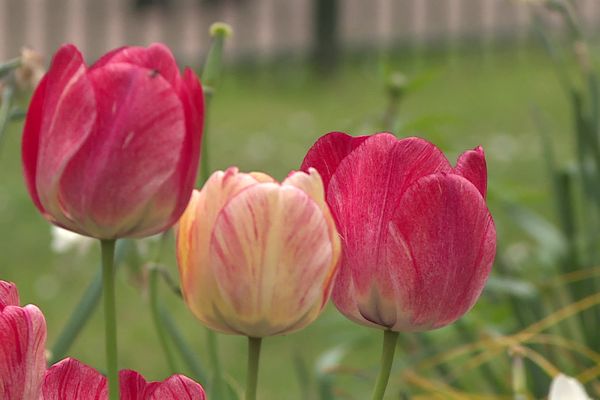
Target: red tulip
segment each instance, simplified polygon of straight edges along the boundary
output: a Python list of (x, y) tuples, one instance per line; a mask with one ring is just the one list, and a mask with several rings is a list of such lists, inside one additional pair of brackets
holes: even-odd
[[(81, 363), (74, 359), (68, 358), (56, 364), (48, 370), (45, 376), (41, 400), (97, 400), (108, 399), (106, 378), (94, 369)], [(129, 370), (122, 370), (119, 374), (121, 400), (206, 400), (206, 395), (201, 385), (182, 375), (174, 375), (162, 382), (153, 382), (149, 383), (137, 372)]]
[(17, 289), (15, 285), (4, 281), (0, 281), (0, 399), (23, 400), (38, 400), (40, 387), (46, 366), (45, 354), (46, 326), (43, 314), (36, 306), (30, 305), (20, 307)]
[(335, 132), (321, 137), (309, 151), (304, 160), (302, 170), (315, 167), (323, 177), (327, 199), (342, 239), (342, 263), (333, 291), (333, 302), (342, 313), (357, 323), (395, 331), (420, 331), (438, 328), (453, 322), (469, 310), (477, 300), (489, 275), (495, 255), (496, 237), (494, 224), (485, 202), (487, 175), (484, 153), (480, 147), (462, 154), (454, 169), (439, 149), (427, 141), (417, 138), (398, 139), (387, 133), (358, 137)]
[(54, 224), (78, 233), (102, 239), (148, 236), (164, 230), (174, 223), (183, 211), (191, 195), (198, 163), (203, 121), (203, 98), (201, 84), (189, 68), (181, 76), (171, 52), (163, 45), (155, 44), (147, 48), (126, 47), (111, 51), (90, 67), (85, 65), (82, 55), (74, 45), (63, 45), (55, 55), (50, 68), (34, 92), (28, 112), (23, 135), (22, 156), (26, 183), (33, 201), (44, 217)]
[[(30, 305), (23, 307), (18, 306), (19, 301), (17, 289), (14, 284), (0, 280), (0, 399), (5, 400), (103, 400), (108, 398), (106, 378), (94, 369), (74, 359), (66, 359), (46, 370), (45, 348), (46, 340), (46, 324), (43, 314), (36, 306)], [(144, 378), (135, 371), (123, 370), (120, 374), (120, 384), (121, 400), (206, 400), (205, 394), (201, 385), (182, 375), (174, 375), (165, 381), (147, 383)]]

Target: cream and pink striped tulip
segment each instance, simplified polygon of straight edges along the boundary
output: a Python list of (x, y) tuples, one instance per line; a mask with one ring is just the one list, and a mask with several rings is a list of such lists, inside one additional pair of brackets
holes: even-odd
[(200, 191), (194, 191), (190, 202), (179, 223), (177, 237), (177, 253), (183, 294), (188, 307), (199, 320), (212, 329), (225, 333), (262, 337), (288, 333), (301, 329), (315, 320), (328, 300), (340, 257), (340, 242), (333, 218), (325, 202), (322, 180), (317, 171), (293, 172), (280, 184), (263, 173), (240, 173), (235, 167), (227, 170), (215, 172)]

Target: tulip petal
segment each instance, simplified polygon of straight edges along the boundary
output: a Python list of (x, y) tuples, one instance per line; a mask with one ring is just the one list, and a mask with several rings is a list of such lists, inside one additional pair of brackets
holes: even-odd
[(464, 152), (459, 158), (455, 169), (455, 173), (464, 177), (473, 183), (484, 198), (486, 197), (487, 185), (487, 169), (484, 151), (482, 147), (478, 146), (477, 148)]
[(108, 396), (107, 382), (106, 378), (94, 369), (72, 358), (68, 358), (56, 364), (47, 370), (44, 379), (41, 400), (105, 400)]
[(150, 384), (147, 390), (145, 399), (150, 400), (206, 400), (206, 395), (201, 385), (182, 375), (174, 375), (163, 382)]
[(19, 296), (17, 288), (15, 284), (8, 282), (0, 280), (0, 312), (7, 306), (19, 306)]
[(370, 136), (362, 136), (354, 137), (342, 132), (331, 132), (318, 139), (309, 150), (305, 157), (301, 166), (301, 170), (308, 171), (309, 166), (315, 168), (321, 176), (325, 190), (327, 191), (330, 180), (335, 173), (339, 165), (343, 159), (367, 139)]
[(481, 293), (491, 269), (495, 254), (496, 235), (493, 221), (482, 196), (473, 184), (460, 176), (437, 174), (421, 179), (411, 186), (397, 207), (396, 216), (388, 225), (389, 233), (385, 246), (387, 274), (399, 298), (399, 308), (403, 315), (398, 315), (394, 329), (426, 330), (441, 327), (455, 321), (473, 306)]
[(146, 391), (148, 384), (143, 376), (135, 371), (131, 370), (121, 370), (119, 373), (120, 395), (120, 400), (147, 400)]
[[(233, 310), (235, 317), (227, 319), (226, 311), (219, 310), (233, 331), (252, 337), (261, 337), (290, 332), (290, 326), (299, 329), (316, 318), (322, 307), (322, 297), (326, 289), (314, 282), (325, 282), (335, 258), (333, 246), (329, 238), (329, 228), (320, 207), (303, 191), (288, 185), (281, 186), (274, 183), (262, 183), (248, 187), (232, 198), (222, 210), (215, 222), (210, 247), (210, 263), (219, 289), (228, 309)], [(301, 326), (296, 325), (299, 320), (306, 322)], [(311, 319), (304, 319), (307, 314), (312, 315)]]
[[(32, 197), (40, 210), (54, 216), (62, 215), (61, 205), (58, 196), (58, 180), (68, 162), (80, 148), (91, 133), (96, 116), (94, 92), (86, 75), (86, 68), (82, 56), (74, 45), (67, 45), (60, 48), (53, 59), (51, 67), (39, 88), (30, 107), (23, 139), (23, 161), (28, 184)], [(67, 218), (58, 221), (64, 225), (70, 225)]]
[(556, 376), (552, 381), (548, 398), (548, 400), (592, 400), (587, 394), (583, 385), (574, 378), (565, 375), (561, 373)]
[(30, 305), (23, 307), (7, 305), (0, 313), (0, 364), (0, 399), (38, 400), (39, 392), (46, 366), (45, 356), (46, 326), (43, 314), (36, 306)]
[[(89, 235), (105, 239), (129, 236), (132, 231), (141, 237), (160, 231), (178, 200), (175, 196), (152, 198), (158, 191), (178, 192), (178, 183), (167, 180), (173, 174), (184, 140), (185, 130), (182, 104), (173, 88), (159, 75), (154, 75), (145, 69), (120, 63), (109, 63), (105, 67), (93, 70), (89, 74), (97, 99), (98, 119), (92, 134), (68, 165), (61, 179), (61, 199), (69, 214), (77, 221), (83, 221), (80, 231)], [(166, 188), (167, 183), (173, 186)]]
[(331, 181), (327, 193), (327, 200), (338, 225), (338, 229), (344, 244), (343, 267), (338, 279), (350, 279), (349, 270), (359, 293), (366, 294), (370, 289), (370, 275), (383, 276), (387, 274), (383, 260), (384, 254), (380, 251), (387, 235), (387, 222), (394, 216), (397, 206), (409, 185), (421, 177), (438, 172), (451, 172), (451, 167), (444, 155), (434, 145), (421, 139), (411, 138), (400, 140), (388, 134), (379, 134), (371, 137), (342, 161)]
[(158, 43), (154, 43), (147, 47), (131, 46), (118, 48), (106, 54), (93, 65), (90, 70), (98, 69), (106, 66), (110, 64), (116, 64), (123, 63), (144, 68), (159, 74), (176, 89), (180, 87), (181, 79), (176, 61), (172, 53), (168, 47), (163, 44)]
[(199, 320), (215, 329), (228, 333), (235, 333), (227, 326), (222, 323), (220, 318), (215, 313), (216, 308), (212, 302), (222, 303), (212, 272), (207, 268), (208, 262), (209, 245), (214, 224), (220, 210), (230, 199), (246, 187), (257, 184), (264, 177), (251, 174), (238, 173), (238, 169), (233, 167), (224, 171), (215, 171), (200, 191), (194, 190), (187, 208), (180, 219), (177, 234), (177, 254), (179, 269), (184, 297), (189, 308)]

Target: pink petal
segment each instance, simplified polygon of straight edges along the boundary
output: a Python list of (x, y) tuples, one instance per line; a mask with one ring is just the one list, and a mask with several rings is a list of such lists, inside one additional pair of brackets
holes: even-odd
[(56, 364), (46, 371), (42, 389), (42, 396), (40, 400), (106, 400), (108, 396), (106, 378), (94, 369), (72, 358), (68, 358)]
[(122, 370), (119, 372), (120, 390), (120, 400), (147, 400), (146, 391), (148, 384), (143, 376), (135, 371), (129, 370)]
[[(57, 181), (65, 166), (90, 134), (96, 117), (94, 97), (92, 87), (86, 77), (86, 67), (77, 48), (67, 44), (59, 49), (43, 82), (38, 88), (29, 109), (23, 140), (23, 161), (26, 178), (33, 199), (39, 209), (55, 216), (62, 214), (57, 192)], [(69, 224), (65, 219), (62, 224)]]
[[(180, 217), (188, 203), (196, 180), (200, 155), (204, 118), (204, 100), (202, 88), (199, 79), (191, 69), (186, 68), (179, 95), (182, 102), (186, 124), (186, 135), (179, 158), (179, 163), (175, 175), (172, 179), (177, 180), (179, 191), (177, 195), (178, 203), (177, 207), (173, 211), (168, 227)], [(163, 192), (164, 196), (168, 198), (173, 196), (173, 192), (168, 187)]]
[(25, 180), (28, 191), (36, 207), (44, 214), (45, 210), (40, 201), (36, 185), (37, 162), (39, 147), (39, 138), (43, 115), (43, 107), (46, 95), (47, 74), (42, 79), (32, 95), (26, 117), (22, 139), (22, 162)]
[(438, 328), (455, 321), (472, 307), (482, 291), (492, 266), (496, 247), (496, 234), (492, 218), (482, 197), (476, 187), (464, 178), (454, 175), (437, 174), (420, 180), (410, 187), (398, 207), (396, 216), (390, 224), (387, 244), (386, 266), (398, 300), (398, 311), (397, 327), (408, 325), (412, 331)]
[(162, 382), (150, 384), (147, 391), (145, 399), (150, 400), (206, 400), (206, 395), (201, 385), (182, 375), (174, 375)]
[(455, 169), (455, 173), (464, 177), (474, 184), (484, 198), (486, 197), (487, 183), (487, 170), (485, 156), (482, 146), (479, 146), (474, 149), (464, 152), (459, 158)]
[(181, 79), (176, 61), (173, 55), (168, 47), (159, 43), (155, 43), (147, 47), (139, 47), (135, 46), (129, 47), (122, 47), (114, 50), (105, 55), (90, 68), (91, 70), (105, 67), (110, 64), (116, 64), (123, 63), (144, 68), (155, 72), (160, 75), (175, 88), (179, 88), (181, 83)]
[(22, 307), (7, 305), (0, 313), (0, 399), (38, 400), (39, 392), (46, 366), (45, 353), (46, 331), (46, 324), (42, 312), (36, 307), (32, 305)]
[(325, 190), (327, 191), (329, 183), (342, 160), (370, 136), (363, 136), (353, 137), (345, 133), (339, 132), (332, 132), (320, 137), (309, 150), (306, 155), (301, 166), (301, 170), (307, 172), (309, 167), (315, 168), (321, 176)]
[(158, 191), (178, 192), (179, 182), (173, 179), (186, 134), (185, 122), (182, 104), (176, 92), (160, 75), (154, 75), (145, 69), (123, 63), (109, 63), (104, 67), (92, 70), (88, 76), (93, 84), (97, 100), (98, 118), (93, 132), (68, 165), (61, 180), (61, 204), (75, 221), (84, 221), (85, 225), (77, 227), (80, 231), (94, 237), (105, 238), (129, 236), (133, 234), (140, 236), (150, 235), (161, 230), (180, 200), (174, 196), (154, 198)]
[(19, 296), (17, 288), (15, 284), (8, 282), (0, 280), (0, 312), (7, 306), (19, 306)]
[[(240, 334), (255, 337), (273, 336), (302, 328), (316, 318), (322, 306), (325, 290), (334, 266), (334, 247), (329, 238), (329, 227), (318, 204), (302, 191), (291, 185), (280, 186), (274, 183), (260, 183), (247, 188), (232, 198), (221, 211), (215, 222), (211, 241), (209, 261), (225, 305), (218, 304), (223, 321)], [(310, 320), (303, 320), (306, 314), (313, 316)], [(303, 326), (296, 325), (300, 320), (304, 321)]]
[(378, 134), (369, 138), (342, 161), (330, 183), (327, 195), (327, 201), (338, 224), (338, 228), (343, 244), (342, 266), (338, 280), (350, 279), (350, 274), (357, 290), (364, 295), (370, 288), (370, 283), (373, 276), (387, 279), (381, 249), (388, 233), (388, 223), (395, 215), (397, 206), (409, 185), (421, 177), (438, 172), (448, 172), (452, 170), (447, 160), (437, 147), (421, 139), (411, 138), (400, 140), (388, 134)]

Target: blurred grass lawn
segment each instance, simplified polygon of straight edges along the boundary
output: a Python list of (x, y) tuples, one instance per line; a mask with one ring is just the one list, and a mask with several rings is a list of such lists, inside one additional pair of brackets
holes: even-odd
[[(420, 65), (420, 71), (432, 69), (438, 72), (430, 83), (406, 98), (400, 107), (403, 120), (426, 119), (434, 122), (427, 131), (413, 132), (439, 145), (453, 161), (461, 151), (482, 144), (487, 153), (490, 187), (494, 191), (523, 202), (545, 212), (550, 210), (538, 135), (531, 121), (530, 105), (537, 104), (552, 117), (560, 155), (570, 154), (568, 122), (568, 107), (554, 78), (550, 64), (544, 55), (534, 50), (529, 52), (503, 51), (492, 54), (493, 58), (484, 62), (480, 54), (462, 56), (449, 66), (445, 56), (426, 57)], [(299, 165), (306, 150), (320, 135), (333, 130), (344, 130), (355, 135), (373, 133), (367, 126), (379, 119), (386, 105), (386, 97), (377, 63), (367, 57), (346, 65), (334, 78), (324, 82), (317, 80), (300, 65), (265, 67), (264, 71), (228, 68), (213, 104), (209, 136), (211, 165), (217, 170), (235, 164), (242, 170), (263, 170), (280, 179)], [(96, 269), (99, 250), (95, 248), (88, 256), (56, 255), (49, 250), (49, 226), (36, 211), (26, 192), (21, 175), (19, 140), (21, 125), (9, 131), (1, 149), (0, 224), (2, 228), (0, 278), (16, 282), (20, 288), (22, 302), (38, 304), (46, 314), (50, 347)], [(342, 378), (344, 390), (357, 400), (370, 392), (379, 356), (380, 332), (356, 326), (342, 317), (330, 306), (325, 314), (309, 328), (286, 337), (268, 338), (264, 345), (259, 384), (259, 397), (265, 399), (301, 399), (293, 368), (293, 357), (299, 353), (311, 365), (324, 350), (349, 340), (358, 339), (359, 350), (344, 361), (350, 367), (360, 369), (366, 378)], [(118, 281), (118, 303), (120, 367), (136, 369), (150, 379), (163, 379), (168, 372), (152, 326), (146, 299), (121, 272)], [(104, 365), (102, 312), (97, 312), (72, 349), (71, 355), (100, 368)], [(205, 331), (175, 297), (163, 289), (164, 299), (202, 359), (206, 360)], [(244, 382), (246, 338), (220, 335), (220, 350), (228, 374), (240, 384)], [(503, 311), (488, 312), (491, 302), (487, 298), (477, 306), (468, 318), (482, 324), (502, 325)], [(500, 235), (499, 246), (504, 247), (514, 240), (514, 229), (498, 207), (491, 203)], [(397, 61), (396, 65), (410, 76), (415, 67), (413, 62)], [(399, 386), (397, 373), (388, 392), (392, 399)], [(174, 276), (177, 268), (170, 253), (166, 259)], [(411, 349), (402, 349), (397, 356), (400, 361)]]

